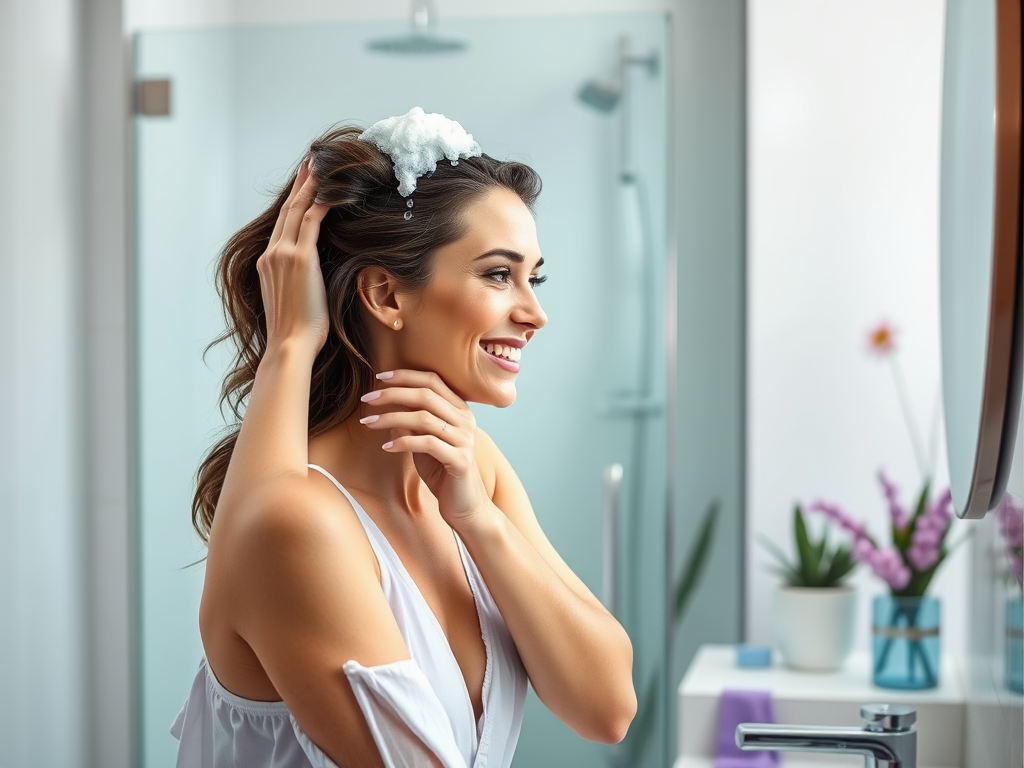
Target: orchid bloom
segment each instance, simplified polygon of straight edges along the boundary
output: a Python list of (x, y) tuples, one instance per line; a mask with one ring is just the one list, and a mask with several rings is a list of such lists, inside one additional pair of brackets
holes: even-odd
[(811, 511), (819, 512), (836, 523), (841, 527), (853, 534), (856, 540), (866, 537), (863, 524), (855, 519), (844, 511), (836, 504), (821, 500), (817, 500), (807, 508)]
[(898, 497), (898, 488), (888, 477), (884, 469), (880, 469), (878, 473), (878, 478), (881, 485), (888, 504), (890, 514), (894, 526), (897, 531), (901, 531), (905, 530), (910, 521), (909, 517), (906, 510), (900, 503)]
[(885, 357), (891, 354), (895, 349), (895, 339), (896, 329), (886, 321), (883, 321), (869, 331), (868, 338), (868, 342), (869, 350), (881, 357)]

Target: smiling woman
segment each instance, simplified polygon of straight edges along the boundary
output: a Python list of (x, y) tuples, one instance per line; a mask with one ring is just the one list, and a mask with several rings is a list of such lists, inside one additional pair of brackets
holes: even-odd
[[(467, 228), (466, 209), (494, 189), (514, 194), (524, 209), (532, 206), (540, 192), (540, 178), (527, 165), (478, 157), (455, 166), (443, 162), (429, 177), (421, 178), (414, 194), (405, 199), (397, 192), (391, 160), (371, 145), (359, 140), (360, 128), (339, 127), (311, 143), (310, 160), (316, 167), (317, 201), (325, 210), (316, 245), (327, 295), (330, 334), (325, 326), (311, 329), (327, 336), (312, 369), (309, 408), (310, 434), (314, 435), (350, 417), (360, 394), (372, 386), (374, 369), (369, 359), (371, 331), (379, 330), (364, 322), (365, 307), (356, 299), (359, 279), (388, 277), (386, 288), (410, 296), (425, 286), (432, 274), (436, 249), (459, 240)], [(231, 322), (218, 342), (230, 339), (238, 346), (236, 364), (224, 380), (223, 398), (238, 417), (251, 390), (257, 366), (267, 350), (267, 330), (257, 262), (278, 228), (279, 213), (292, 201), (286, 187), (266, 211), (233, 236), (225, 248), (218, 268), (218, 289)], [(201, 467), (192, 518), (201, 536), (206, 539), (236, 435), (230, 435), (215, 447)], [(403, 321), (389, 316), (388, 326)], [(317, 317), (317, 323), (328, 323), (328, 317)]]
[[(510, 766), (521, 723), (527, 679), (552, 712), (586, 739), (621, 741), (637, 707), (631, 679), (632, 649), (624, 630), (550, 546), (516, 474), (490, 438), (478, 429), (468, 401), (503, 407), (512, 404), (523, 349), (547, 320), (535, 293), (542, 260), (531, 210), (541, 183), (529, 166), (456, 151), (434, 168), (420, 167), (412, 179), (355, 129), (343, 126), (314, 141), (293, 180), (264, 213), (229, 240), (220, 260), (219, 285), (238, 359), (224, 382), (223, 395), (241, 422), (202, 462), (193, 508), (193, 525), (210, 546), (199, 618), (205, 657), (173, 732), (180, 740), (179, 765), (260, 767), (377, 765)], [(461, 126), (434, 114), (426, 132), (409, 139), (417, 150), (438, 137), (463, 136)]]

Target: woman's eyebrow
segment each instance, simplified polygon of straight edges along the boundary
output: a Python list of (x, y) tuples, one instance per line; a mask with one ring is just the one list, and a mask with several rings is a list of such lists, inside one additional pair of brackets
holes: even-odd
[[(502, 256), (516, 263), (523, 263), (526, 259), (521, 253), (506, 249), (497, 248), (484, 253), (474, 259), (479, 260), (493, 256)], [(544, 263), (543, 257), (538, 260), (535, 268), (541, 267)]]

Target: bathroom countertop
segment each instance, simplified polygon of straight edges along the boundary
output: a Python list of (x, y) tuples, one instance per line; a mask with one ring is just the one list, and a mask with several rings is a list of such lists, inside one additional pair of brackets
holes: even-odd
[(725, 689), (753, 688), (770, 691), (777, 697), (864, 703), (899, 699), (900, 703), (912, 705), (919, 703), (943, 703), (962, 704), (965, 700), (965, 688), (958, 665), (951, 656), (943, 656), (940, 686), (929, 691), (899, 691), (877, 687), (871, 681), (871, 656), (868, 652), (854, 653), (841, 671), (826, 673), (796, 671), (783, 666), (775, 654), (773, 667), (761, 669), (738, 668), (735, 663), (735, 645), (705, 645), (700, 648), (679, 686), (679, 696), (711, 695), (718, 696)]
[[(771, 692), (777, 721), (790, 724), (860, 726), (859, 706), (868, 703), (899, 703), (914, 706), (918, 712), (918, 756), (920, 768), (962, 768), (966, 690), (959, 666), (953, 656), (943, 656), (940, 687), (926, 691), (901, 691), (876, 687), (871, 681), (871, 657), (869, 653), (854, 653), (841, 671), (825, 673), (803, 672), (783, 667), (776, 656), (772, 667), (761, 669), (738, 668), (735, 663), (735, 645), (705, 645), (699, 649), (678, 687), (679, 713), (679, 756), (673, 768), (712, 768), (717, 736), (719, 699), (724, 689), (766, 690)], [(798, 768), (823, 768), (827, 766), (863, 767), (863, 758), (847, 755), (834, 757), (817, 754), (786, 753), (784, 764)]]
[[(835, 758), (795, 753), (787, 753), (779, 764), (779, 768), (864, 768), (864, 759), (860, 756), (849, 755)], [(714, 768), (714, 758), (683, 755), (679, 757), (671, 768)], [(918, 768), (940, 768), (942, 767), (918, 765)]]
[[(816, 755), (804, 755), (796, 753), (787, 753), (780, 762), (780, 768), (864, 768), (864, 761), (863, 757), (851, 755), (833, 758)], [(683, 755), (678, 758), (671, 768), (714, 768), (714, 758)], [(919, 766), (919, 768), (931, 768), (928, 766)]]

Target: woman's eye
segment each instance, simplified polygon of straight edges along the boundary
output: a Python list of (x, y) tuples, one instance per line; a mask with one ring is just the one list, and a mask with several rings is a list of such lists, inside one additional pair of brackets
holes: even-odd
[[(499, 283), (507, 283), (511, 281), (512, 277), (512, 273), (510, 269), (506, 268), (501, 268), (485, 273), (485, 277)], [(533, 275), (529, 277), (528, 282), (534, 288), (542, 284), (547, 280), (546, 276)]]
[(485, 272), (485, 277), (489, 278), (497, 282), (507, 282), (511, 276), (511, 271), (508, 269), (499, 269), (486, 273)]

